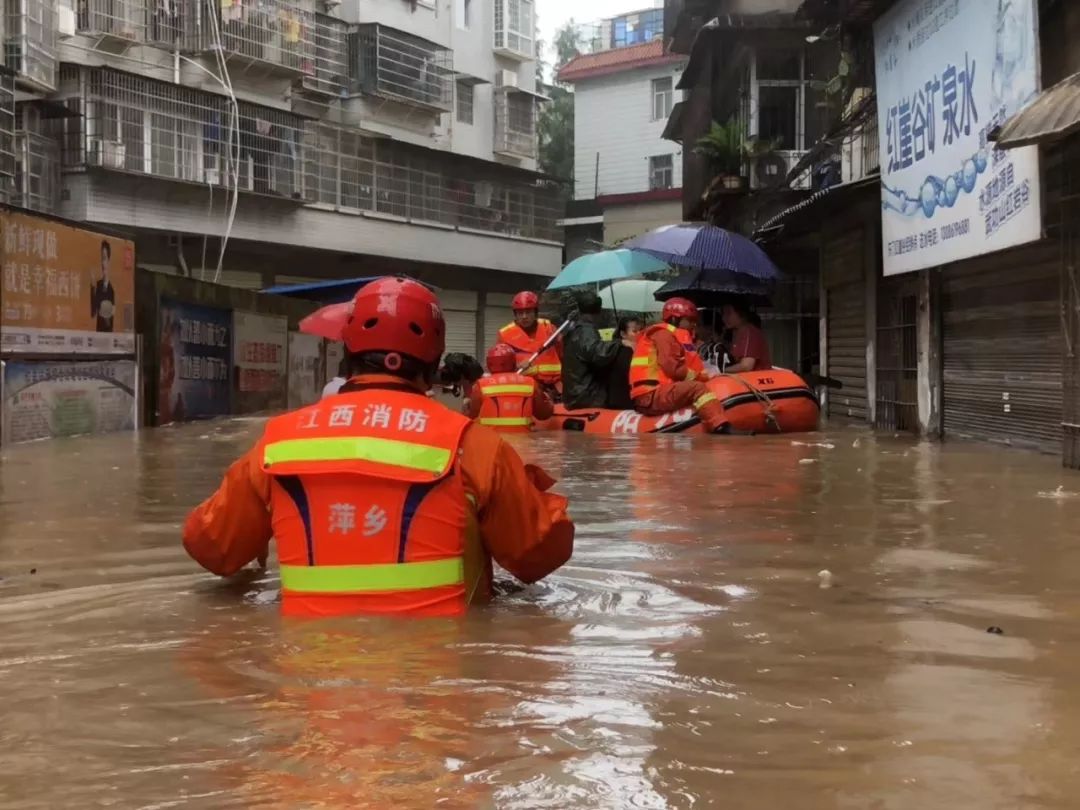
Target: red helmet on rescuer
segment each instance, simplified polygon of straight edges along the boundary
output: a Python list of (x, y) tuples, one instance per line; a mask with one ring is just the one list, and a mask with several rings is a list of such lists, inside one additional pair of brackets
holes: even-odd
[(516, 355), (514, 349), (509, 345), (502, 343), (498, 343), (491, 348), (487, 353), (486, 362), (489, 372), (493, 374), (512, 372), (516, 370)]
[(435, 364), (445, 351), (445, 323), (438, 299), (427, 287), (415, 281), (399, 277), (384, 277), (368, 283), (357, 292), (353, 300), (353, 310), (343, 329), (342, 338), (349, 353), (384, 352), (409, 356), (424, 363)]
[(539, 298), (534, 292), (528, 291), (523, 291), (514, 296), (511, 307), (513, 311), (534, 310), (538, 309), (539, 303)]
[(695, 304), (686, 298), (674, 297), (665, 302), (662, 311), (661, 317), (664, 322), (669, 322), (671, 318), (680, 319), (685, 318), (696, 321), (699, 317), (698, 310)]

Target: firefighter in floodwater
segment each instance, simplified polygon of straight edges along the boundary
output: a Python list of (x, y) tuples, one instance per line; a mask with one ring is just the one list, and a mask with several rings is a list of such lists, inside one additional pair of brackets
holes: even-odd
[[(556, 327), (549, 320), (538, 317), (539, 299), (534, 292), (524, 291), (514, 296), (512, 303), (514, 321), (499, 330), (499, 341), (511, 346), (515, 350), (516, 364), (519, 368), (526, 363), (534, 353), (541, 349), (546, 341), (555, 333)], [(537, 357), (522, 372), (528, 376), (534, 376), (543, 385), (553, 387), (560, 385), (562, 370), (562, 344), (560, 339)]]
[(550, 399), (536, 380), (516, 372), (514, 349), (508, 345), (500, 343), (489, 349), (486, 360), (489, 374), (483, 377), (472, 386), (468, 402), (468, 415), (480, 423), (501, 432), (530, 432), (536, 419), (543, 421), (552, 417), (554, 409)]
[(233, 575), (252, 560), (265, 560), (270, 537), (277, 538), (285, 615), (319, 616), (382, 613), (453, 615), (491, 594), (492, 558), (521, 581), (536, 582), (564, 564), (572, 554), (574, 526), (566, 512), (566, 498), (547, 492), (555, 482), (541, 468), (523, 464), (516, 452), (495, 433), (427, 397), (445, 347), (445, 323), (437, 299), (425, 286), (407, 279), (388, 277), (369, 283), (359, 290), (340, 334), (348, 352), (350, 377), (337, 396), (270, 420), (255, 447), (230, 467), (219, 489), (187, 518), (183, 532), (184, 547), (200, 565), (221, 576)]
[(705, 384), (709, 376), (693, 342), (693, 331), (698, 319), (698, 309), (689, 299), (672, 298), (665, 303), (661, 315), (662, 321), (647, 328), (639, 334), (630, 367), (630, 394), (636, 409), (647, 416), (655, 416), (685, 408), (693, 408), (708, 430), (717, 432), (725, 428), (723, 408), (717, 398)]

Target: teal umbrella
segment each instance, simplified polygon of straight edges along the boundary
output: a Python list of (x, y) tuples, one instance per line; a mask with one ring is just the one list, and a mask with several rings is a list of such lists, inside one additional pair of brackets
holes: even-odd
[(548, 286), (547, 290), (555, 290), (635, 277), (648, 273), (663, 271), (669, 269), (665, 262), (646, 253), (641, 253), (624, 249), (615, 249), (584, 255), (569, 263)]

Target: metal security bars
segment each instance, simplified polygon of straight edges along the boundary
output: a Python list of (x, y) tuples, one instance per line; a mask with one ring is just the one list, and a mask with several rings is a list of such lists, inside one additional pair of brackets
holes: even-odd
[(76, 7), (77, 13), (77, 27), (79, 32), (93, 36), (119, 40), (115, 45), (122, 47), (124, 43), (141, 43), (147, 41), (148, 35), (149, 8), (146, 0), (79, 0)]
[(5, 43), (5, 62), (7, 67), (15, 72), (21, 84), (27, 84), (31, 89), (53, 91), (56, 87), (58, 63), (57, 54), (57, 16), (55, 0), (7, 0)]
[(15, 191), (16, 161), (15, 150), (16, 126), (15, 73), (0, 67), (0, 199), (10, 201)]
[(58, 120), (63, 136), (63, 166), (70, 168), (88, 167), (148, 175), (165, 179), (232, 187), (234, 177), (239, 190), (299, 200), (305, 197), (301, 153), (302, 119), (288, 112), (240, 102), (238, 118), (225, 97), (106, 69), (87, 69), (75, 86), (83, 89), (67, 96), (66, 103), (76, 116)]
[(22, 207), (51, 214), (57, 209), (60, 195), (60, 154), (59, 145), (55, 140), (33, 132), (17, 131), (15, 135), (15, 179), (12, 203)]
[(212, 51), (220, 48), (229, 62), (291, 75), (304, 73), (313, 63), (316, 47), (314, 0), (296, 3), (279, 0), (188, 0), (193, 4), (184, 9), (182, 27), (183, 47), (192, 51)]
[(495, 89), (494, 100), (495, 130), (494, 151), (499, 154), (521, 159), (534, 159), (537, 154), (537, 96), (508, 86)]
[(342, 20), (322, 14), (315, 14), (314, 19), (314, 42), (313, 59), (304, 63), (301, 85), (306, 91), (332, 96), (339, 96), (347, 92), (349, 83), (348, 68), (347, 25)]
[(358, 25), (349, 35), (350, 65), (354, 82), (353, 90), (402, 103), (431, 109), (437, 111), (449, 111), (453, 109), (453, 55), (451, 50), (413, 35), (377, 24)]
[(331, 125), (310, 123), (305, 141), (306, 175), (315, 202), (341, 210), (374, 213), (520, 237), (558, 241), (559, 233), (556, 223), (561, 214), (562, 197), (559, 187), (542, 181), (510, 180), (497, 170), (485, 171), (472, 163), (454, 162), (450, 156), (432, 153), (388, 140), (364, 138), (358, 132)]
[(535, 51), (534, 36), (534, 7), (533, 0), (494, 0), (494, 50), (502, 55), (517, 59), (530, 60), (534, 58)]

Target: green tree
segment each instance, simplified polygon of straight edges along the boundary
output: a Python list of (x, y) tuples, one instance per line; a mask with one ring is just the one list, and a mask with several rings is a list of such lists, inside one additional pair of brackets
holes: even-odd
[(581, 35), (572, 18), (556, 32), (554, 43), (556, 54), (556, 63), (554, 67), (555, 83), (546, 89), (552, 100), (544, 106), (538, 122), (539, 140), (539, 164), (542, 171), (564, 181), (572, 183), (574, 171), (574, 101), (572, 92), (557, 82), (558, 71), (570, 61), (581, 54)]

